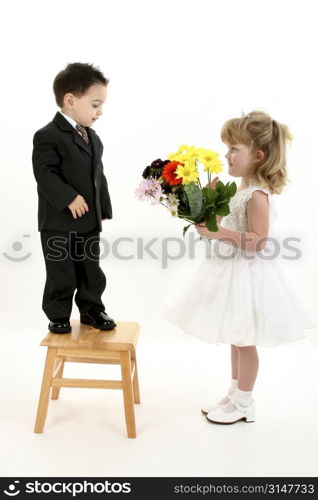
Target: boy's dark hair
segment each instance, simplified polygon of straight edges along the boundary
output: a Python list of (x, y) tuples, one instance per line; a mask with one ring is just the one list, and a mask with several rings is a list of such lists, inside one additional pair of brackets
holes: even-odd
[(70, 92), (79, 97), (85, 93), (91, 85), (96, 83), (99, 84), (107, 85), (109, 81), (98, 68), (93, 66), (92, 64), (75, 62), (77, 63), (70, 63), (61, 71), (56, 76), (53, 83), (53, 89), (56, 102), (59, 107), (63, 107), (64, 95)]

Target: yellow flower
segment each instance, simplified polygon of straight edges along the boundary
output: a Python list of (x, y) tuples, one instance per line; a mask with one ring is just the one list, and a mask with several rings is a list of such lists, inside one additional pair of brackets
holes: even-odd
[(219, 153), (214, 151), (202, 148), (198, 148), (197, 151), (197, 157), (198, 161), (202, 163), (204, 166), (204, 171), (208, 171), (207, 170), (211, 173), (219, 173), (223, 170), (222, 168), (222, 164), (219, 158)]
[(184, 165), (178, 165), (178, 166), (175, 173), (176, 173), (176, 178), (182, 178), (182, 184), (186, 184), (190, 182), (197, 182), (199, 176), (197, 167), (187, 163)]
[(195, 164), (197, 157), (196, 152), (196, 148), (193, 146), (189, 146), (184, 144), (182, 145), (181, 145), (176, 153), (171, 153), (167, 158), (171, 161), (178, 161), (183, 163), (187, 163), (192, 166), (195, 166)]
[(208, 149), (198, 148), (184, 144), (182, 144), (176, 152), (168, 155), (168, 159), (171, 161), (177, 161), (183, 163), (185, 167), (179, 166), (176, 172), (181, 174), (177, 178), (183, 178), (182, 183), (184, 184), (192, 181), (197, 182), (199, 176), (197, 166), (197, 161), (203, 164), (204, 170), (210, 173), (218, 173), (222, 172), (222, 164), (219, 158), (219, 153)]

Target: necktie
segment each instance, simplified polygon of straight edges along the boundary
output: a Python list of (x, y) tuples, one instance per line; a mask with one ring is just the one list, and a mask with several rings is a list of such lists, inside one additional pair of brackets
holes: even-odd
[(89, 141), (89, 140), (87, 132), (85, 128), (81, 125), (77, 123), (76, 125), (76, 129), (80, 132), (84, 140), (88, 145)]

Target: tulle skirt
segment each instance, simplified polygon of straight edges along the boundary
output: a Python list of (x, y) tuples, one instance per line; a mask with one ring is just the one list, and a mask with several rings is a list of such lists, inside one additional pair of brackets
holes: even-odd
[[(304, 329), (318, 327), (318, 319), (306, 308), (293, 289), (277, 258), (268, 258), (268, 247), (258, 252), (250, 252), (239, 249), (225, 242), (218, 243), (211, 251), (211, 257), (204, 259), (195, 275), (179, 297), (172, 302), (170, 298), (163, 306), (161, 311), (164, 317), (187, 333), (210, 343), (226, 343), (242, 346), (258, 345), (266, 347), (273, 347), (291, 342), (305, 337)], [(218, 240), (212, 240), (213, 244)]]

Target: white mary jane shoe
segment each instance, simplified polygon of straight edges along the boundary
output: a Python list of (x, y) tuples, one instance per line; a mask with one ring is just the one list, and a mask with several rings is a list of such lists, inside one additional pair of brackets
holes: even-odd
[(201, 412), (206, 415), (212, 411), (222, 406), (223, 405), (227, 405), (230, 400), (230, 396), (227, 392), (226, 396), (228, 399), (228, 401), (224, 403), (221, 401), (225, 398), (222, 398), (219, 402), (212, 404), (208, 403), (204, 404), (201, 408)]
[(247, 407), (244, 407), (239, 404), (230, 397), (230, 402), (235, 408), (233, 411), (225, 413), (224, 409), (226, 405), (222, 405), (215, 408), (210, 411), (205, 417), (211, 422), (222, 424), (231, 424), (241, 420), (245, 420), (247, 422), (255, 422), (255, 404), (253, 400), (251, 402)]

